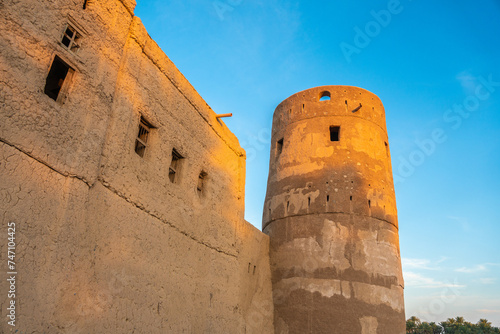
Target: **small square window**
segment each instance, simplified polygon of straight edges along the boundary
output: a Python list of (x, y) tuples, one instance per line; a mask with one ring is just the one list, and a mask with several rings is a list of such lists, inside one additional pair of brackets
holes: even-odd
[(48, 74), (46, 79), (46, 83), (44, 89), (44, 93), (54, 100), (57, 101), (61, 91), (67, 84), (74, 70), (67, 64), (57, 56), (55, 56)]
[(154, 128), (142, 117), (141, 117), (139, 125), (139, 129), (138, 134), (136, 139), (135, 150), (135, 151), (139, 156), (144, 157), (145, 152), (147, 145), (148, 138), (151, 128)]
[(61, 40), (61, 44), (66, 48), (71, 51), (75, 53), (77, 52), (80, 46), (79, 42), (80, 42), (81, 35), (77, 32), (75, 28), (74, 28), (68, 24), (64, 32)]
[(333, 141), (339, 141), (340, 127), (341, 126), (330, 126), (330, 140)]
[(176, 183), (175, 182), (178, 177), (180, 170), (181, 165), (181, 161), (183, 158), (177, 151), (175, 148), (172, 151), (172, 157), (171, 164), (169, 170), (169, 178), (172, 183)]

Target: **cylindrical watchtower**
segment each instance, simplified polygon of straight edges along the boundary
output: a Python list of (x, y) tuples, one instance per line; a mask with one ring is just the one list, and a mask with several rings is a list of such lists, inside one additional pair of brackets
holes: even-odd
[(360, 88), (345, 86), (323, 86), (300, 92), (283, 101), (274, 111), (269, 176), (263, 218), (263, 231), (270, 236), (270, 248), (276, 333), (340, 333), (401, 334), (405, 332), (405, 321), (403, 297), (403, 283), (399, 247), (397, 215), (390, 156), (383, 104), (377, 96)]

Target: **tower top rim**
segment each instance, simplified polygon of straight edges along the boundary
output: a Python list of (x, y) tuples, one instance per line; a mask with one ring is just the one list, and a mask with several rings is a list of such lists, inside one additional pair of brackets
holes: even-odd
[(346, 93), (351, 93), (354, 91), (359, 91), (364, 92), (377, 98), (381, 102), (380, 98), (374, 93), (366, 89), (357, 86), (343, 85), (323, 85), (314, 87), (302, 90), (291, 95), (286, 98), (279, 103), (275, 110), (278, 110), (280, 106), (288, 100), (294, 97), (301, 95), (305, 96), (318, 91), (330, 91), (341, 92), (342, 90)]
[(313, 118), (326, 117), (352, 116), (370, 121), (376, 124), (386, 131), (385, 116), (385, 110), (381, 99), (373, 93), (365, 89), (353, 86), (339, 85), (326, 85), (310, 88), (296, 93), (283, 100), (275, 109), (273, 115), (272, 133), (274, 134), (282, 129), (295, 122)]

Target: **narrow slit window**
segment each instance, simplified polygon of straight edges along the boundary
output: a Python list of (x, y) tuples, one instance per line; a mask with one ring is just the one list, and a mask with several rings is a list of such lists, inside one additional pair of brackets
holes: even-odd
[(370, 209), (371, 207), (371, 200), (368, 200), (368, 205)]
[(172, 183), (175, 183), (178, 179), (181, 165), (181, 161), (183, 158), (177, 151), (175, 148), (172, 151), (172, 158), (169, 170), (169, 178)]
[(350, 196), (350, 201), (352, 201), (352, 196)]
[(284, 140), (282, 137), (281, 139), (277, 141), (276, 152), (277, 150), (277, 156), (278, 156), (282, 153), (283, 147), (283, 140)]
[(309, 196), (308, 198), (308, 206), (309, 208), (311, 203), (311, 199)]
[(331, 201), (330, 200), (330, 196), (328, 194), (327, 196), (327, 202)]
[(389, 156), (389, 152), (388, 143), (386, 142), (384, 142), (386, 153), (387, 156)]
[(150, 131), (151, 131), (152, 126), (142, 117), (141, 117), (139, 125), (139, 129), (138, 134), (136, 140), (135, 148), (135, 152), (141, 157), (144, 157)]
[(201, 172), (200, 173), (198, 179), (197, 188), (197, 192), (200, 197), (204, 194), (206, 178), (207, 174), (207, 173), (203, 171)]
[(55, 56), (48, 74), (46, 80), (45, 88), (44, 89), (44, 93), (54, 100), (57, 101), (57, 100), (64, 85), (69, 79), (71, 75), (74, 71), (71, 67), (62, 60), (59, 57)]
[(76, 30), (76, 29), (69, 25), (67, 25), (62, 37), (61, 42), (62, 45), (66, 48), (72, 52), (76, 53), (80, 47), (79, 41), (80, 43), (81, 36)]
[(335, 141), (339, 141), (340, 127), (341, 126), (330, 126), (330, 139), (332, 142)]

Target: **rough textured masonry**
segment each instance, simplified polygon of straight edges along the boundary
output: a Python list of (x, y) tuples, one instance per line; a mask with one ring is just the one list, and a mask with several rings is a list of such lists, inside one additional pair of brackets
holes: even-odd
[[(403, 333), (404, 319), (396, 214), (383, 108), (377, 97), (360, 89), (332, 87), (311, 90), (287, 99), (275, 112), (268, 196), (265, 205), (263, 234), (244, 220), (245, 153), (234, 136), (146, 32), (139, 18), (134, 16), (135, 0), (4, 0), (0, 2), (0, 254), (0, 333), (43, 333)], [(16, 266), (15, 297), (9, 296), (7, 223), (16, 223)], [(337, 142), (331, 142), (329, 126), (340, 126)], [(12, 299), (15, 303), (15, 327), (8, 324)], [(331, 101), (319, 101), (319, 89), (331, 92)], [(359, 102), (363, 107), (353, 112)]]
[(268, 186), (263, 218), (264, 232), (270, 236), (270, 249), (274, 302), (274, 324), (276, 333), (405, 333), (403, 286), (399, 248), (397, 215), (383, 105), (377, 96), (363, 89), (344, 86), (326, 86), (311, 89), (295, 94), (281, 103), (274, 113)]

